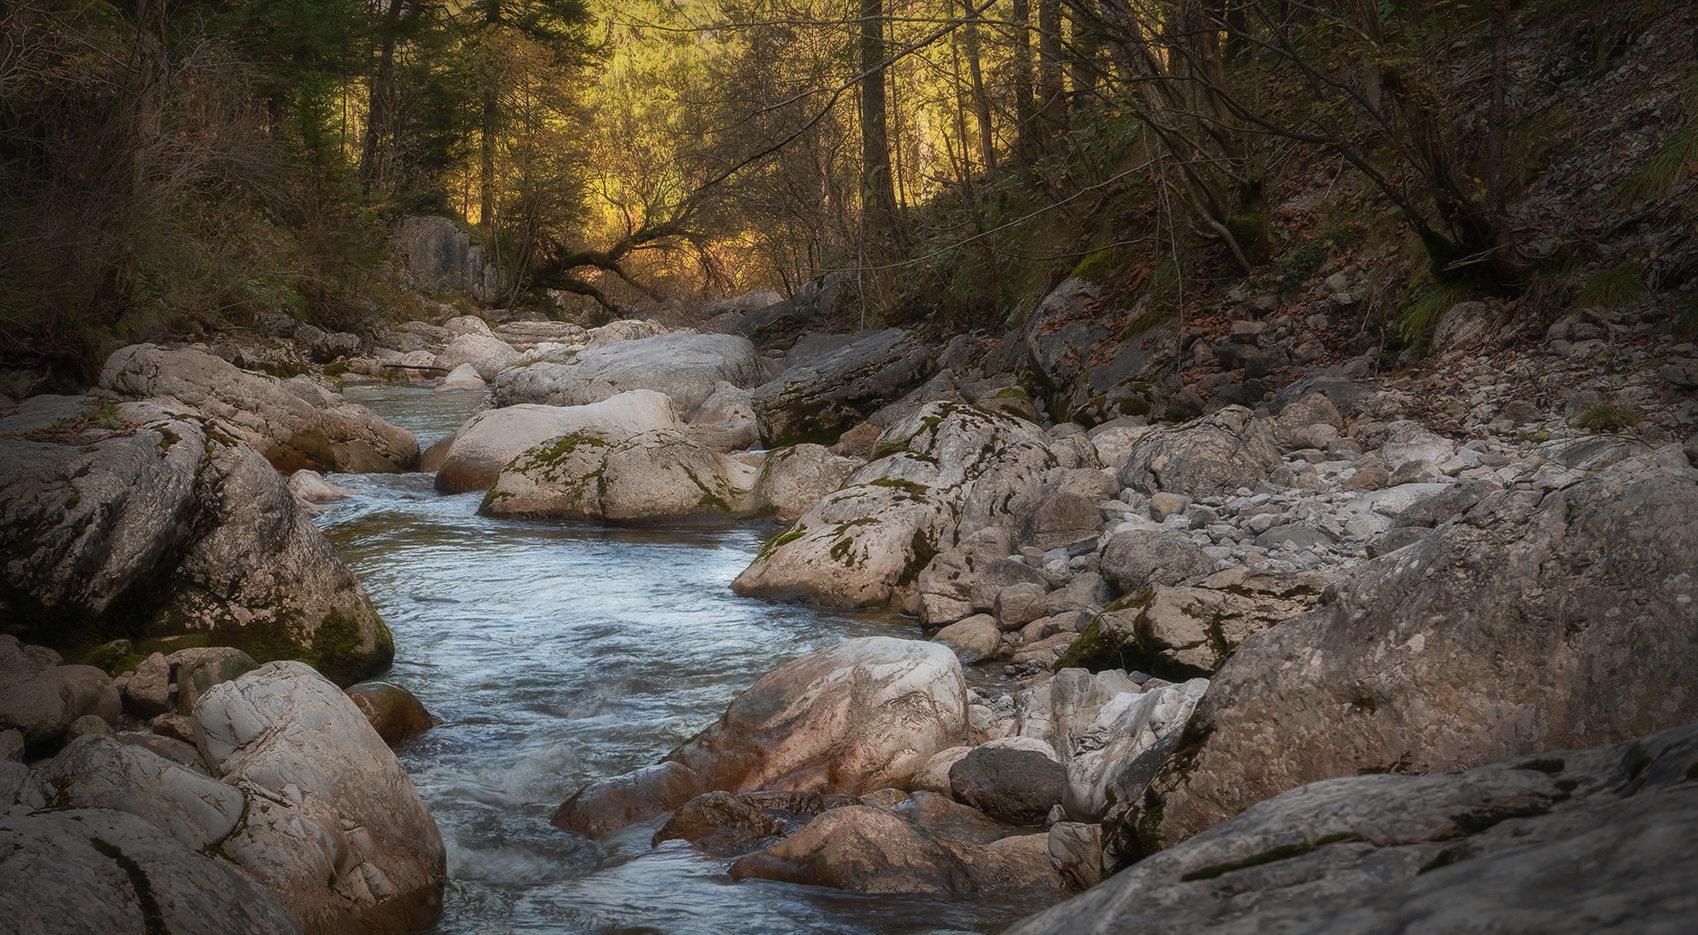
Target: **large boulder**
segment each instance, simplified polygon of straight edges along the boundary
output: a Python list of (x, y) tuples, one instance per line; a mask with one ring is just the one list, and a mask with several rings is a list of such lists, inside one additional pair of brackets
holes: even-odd
[(535, 321), (525, 320), (504, 323), (493, 329), (493, 336), (499, 338), (517, 350), (526, 351), (544, 343), (569, 345), (586, 344), (590, 336), (584, 328), (574, 323), (554, 321)]
[(589, 329), (588, 349), (602, 348), (617, 343), (640, 340), (666, 333), (666, 329), (655, 320), (617, 319), (604, 325)]
[(1182, 841), (1261, 800), (1307, 782), (1368, 772), (1444, 772), (1555, 747), (1571, 747), (1637, 736), (1698, 718), (1698, 605), (1691, 556), (1698, 554), (1698, 475), (1671, 445), (1666, 458), (1633, 459), (1556, 494), (1514, 490), (1492, 493), (1466, 514), (1413, 544), (1369, 562), (1329, 586), (1323, 605), (1246, 639), (1220, 670), (1199, 715), (1198, 744), (1162, 772), (1135, 823), (1150, 845)]
[(415, 468), (420, 452), (415, 436), (301, 377), (282, 381), (242, 371), (217, 356), (192, 349), (166, 350), (147, 343), (121, 348), (109, 357), (99, 378), (99, 387), (130, 399), (166, 397), (217, 421), (220, 430), (232, 434), (264, 455), (277, 469), (289, 474), (300, 468), (348, 473), (405, 471)]
[(939, 626), (950, 624), (972, 615), (976, 608), (972, 598), (972, 592), (983, 571), (993, 562), (1004, 562), (1013, 549), (1009, 530), (999, 526), (988, 526), (982, 529), (960, 535), (956, 544), (933, 558), (917, 578), (920, 618), (926, 625)]
[(848, 345), (785, 371), (779, 378), (754, 389), (754, 405), (763, 440), (771, 447), (807, 442), (830, 443), (885, 404), (900, 398), (910, 389), (924, 382), (934, 368), (929, 351), (916, 337), (900, 329), (890, 329), (865, 336)]
[(949, 774), (951, 791), (956, 799), (999, 819), (1027, 825), (1040, 824), (1054, 806), (1061, 804), (1067, 781), (1066, 769), (1052, 751), (1027, 749), (993, 743), (976, 747), (950, 767)]
[(585, 350), (568, 363), (538, 363), (511, 371), (493, 382), (494, 403), (503, 406), (525, 403), (572, 406), (594, 403), (633, 389), (651, 389), (668, 395), (680, 417), (687, 420), (714, 394), (718, 383), (725, 382), (745, 389), (759, 384), (762, 370), (754, 347), (745, 337), (675, 333), (657, 335)]
[(587, 406), (518, 405), (479, 412), (444, 440), (435, 445), (427, 455), (425, 467), (436, 471), (435, 486), (442, 492), (461, 492), (488, 488), (503, 467), (520, 454), (544, 442), (586, 427), (604, 427), (636, 432), (680, 427), (669, 398), (657, 391), (638, 389)]
[(1518, 932), (1570, 935), (1685, 932), (1698, 914), (1698, 892), (1690, 885), (1698, 848), (1698, 804), (1691, 764), (1698, 761), (1698, 727), (1689, 726), (1603, 747), (1523, 756), (1460, 773), (1421, 776), (1363, 775), (1312, 783), (1271, 799), (1177, 846), (1148, 857), (1088, 892), (1038, 914), (1010, 930), (1012, 935), (1041, 935), (1156, 931), (1178, 935), (1231, 933)]
[(781, 522), (794, 522), (827, 495), (839, 489), (847, 479), (863, 463), (860, 459), (835, 455), (820, 445), (802, 444), (773, 450), (764, 458), (756, 483), (756, 495), (763, 507), (773, 510), (773, 518)]
[(654, 767), (588, 785), (563, 803), (552, 819), (555, 825), (597, 838), (629, 823), (656, 816), (708, 791), (805, 790), (845, 795), (902, 785), (935, 753), (967, 740), (966, 689), (961, 667), (951, 653), (939, 644), (874, 637), (847, 641), (800, 658), (763, 677), (731, 705), (720, 720)]
[(471, 235), (447, 218), (436, 216), (409, 216), (401, 220), (394, 235), (400, 256), (404, 259), (406, 276), (419, 283), (436, 289), (460, 291), (481, 302), (494, 300), (508, 285), (511, 279), (487, 254), (482, 244), (473, 243)]
[(1027, 318), (1022, 334), (1025, 356), (1031, 371), (1053, 392), (1065, 391), (1084, 370), (1089, 355), (1081, 353), (1082, 349), (1095, 348), (1109, 336), (1103, 318), (1096, 313), (1102, 290), (1089, 280), (1075, 277), (1064, 281), (1046, 296)]
[(279, 898), (309, 934), (412, 932), (432, 921), (439, 910), (446, 877), (446, 856), (441, 834), (402, 766), (350, 698), (310, 668), (295, 662), (277, 662), (212, 688), (196, 707), (191, 720), (201, 755), (221, 779), (250, 798), (245, 820), (221, 845), (222, 853)]
[(1150, 495), (1165, 491), (1197, 499), (1218, 495), (1230, 495), (1240, 487), (1252, 487), (1283, 464), (1268, 424), (1241, 406), (1230, 406), (1190, 423), (1149, 433), (1134, 443), (1127, 460), (1117, 473), (1120, 484)]
[(753, 514), (758, 505), (753, 494), (757, 469), (725, 454), (697, 445), (675, 430), (656, 430), (633, 434), (616, 429), (586, 428), (544, 442), (524, 452), (504, 467), (490, 487), (480, 511), (489, 515), (544, 517), (629, 524), (729, 520)]
[(117, 407), (127, 431), (0, 440), (0, 556), (0, 599), (13, 617), (45, 642), (203, 632), (213, 643), (238, 647), (257, 659), (300, 658), (349, 683), (389, 663), (393, 652), (389, 633), (332, 545), (301, 511), (282, 476), (258, 453), (205, 418), (151, 403), (132, 403)]
[(995, 892), (1058, 895), (1064, 887), (1047, 854), (949, 840), (893, 812), (871, 806), (849, 806), (826, 811), (799, 831), (768, 850), (742, 858), (731, 867), (732, 879), (766, 879), (871, 893), (969, 894)]
[(32, 773), (19, 798), (30, 809), (105, 808), (131, 813), (150, 822), (191, 849), (204, 850), (221, 842), (234, 830), (246, 807), (243, 794), (233, 787), (172, 762), (143, 747), (120, 742), (107, 736), (92, 735), (79, 738), (60, 751), (49, 763)]
[(380, 681), (368, 681), (347, 688), (346, 693), (384, 741), (393, 747), (442, 723), (429, 712), (415, 695), (400, 686)]
[(789, 531), (774, 538), (731, 586), (739, 594), (777, 600), (799, 600), (837, 606), (868, 606), (902, 599), (913, 593), (917, 577), (953, 533), (958, 510), (975, 494), (975, 482), (1008, 457), (1009, 449), (1023, 445), (1046, 457), (1041, 430), (1029, 423), (955, 403), (935, 401), (884, 431), (875, 447), (873, 460), (847, 478), (842, 488), (819, 501)]
[(14, 635), (0, 635), (0, 731), (12, 732), (26, 745), (41, 744), (60, 736), (79, 718), (94, 716), (109, 724), (116, 721), (120, 713), (120, 699), (111, 679), (101, 669), (84, 665), (57, 665), (36, 657), (40, 648), (22, 646)]
[(169, 932), (178, 935), (298, 935), (302, 930), (279, 900), (227, 863), (198, 852), (136, 815), (110, 809), (75, 809), (0, 817), (0, 914), (7, 931), (37, 935), (71, 935)]
[(1100, 565), (1102, 576), (1121, 593), (1134, 592), (1158, 585), (1173, 585), (1191, 577), (1208, 574), (1214, 570), (1214, 563), (1190, 538), (1180, 533), (1152, 530), (1133, 530), (1114, 535), (1103, 550)]
[(498, 374), (518, 363), (521, 355), (513, 347), (498, 338), (483, 334), (470, 333), (457, 336), (436, 357), (435, 366), (452, 373), (461, 367), (469, 364), (476, 371), (476, 375), (486, 383), (496, 380)]

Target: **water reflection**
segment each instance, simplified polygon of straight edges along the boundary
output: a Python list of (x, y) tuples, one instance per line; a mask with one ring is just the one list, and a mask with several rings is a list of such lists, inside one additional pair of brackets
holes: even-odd
[[(623, 529), (494, 520), (476, 516), (479, 494), (437, 495), (425, 475), (335, 475), (359, 496), (333, 506), (320, 521), (365, 586), (395, 635), (397, 663), (387, 678), (414, 691), (446, 724), (414, 741), (400, 754), (448, 841), (451, 880), (438, 933), (563, 932), (610, 933), (955, 933), (996, 931), (1038, 906), (1028, 902), (870, 897), (780, 883), (729, 881), (726, 859), (705, 856), (676, 841), (650, 852), (641, 829), (607, 846), (552, 828), (547, 821), (560, 802), (585, 783), (650, 763), (710, 724), (739, 692), (785, 661), (847, 638), (866, 635), (918, 636), (917, 628), (890, 614), (835, 611), (741, 599), (726, 587), (774, 530), (770, 527)], [(447, 434), (478, 401), (408, 388), (348, 393), (429, 441)]]

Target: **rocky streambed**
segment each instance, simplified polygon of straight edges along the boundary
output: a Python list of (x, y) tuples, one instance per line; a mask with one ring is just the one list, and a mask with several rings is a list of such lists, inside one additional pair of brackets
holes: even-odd
[[(1303, 375), (1265, 372), (1207, 400), (1182, 386), (1153, 424), (1144, 397), (1069, 403), (1081, 421), (1054, 422), (1019, 380), (1049, 374), (1043, 333), (990, 347), (961, 336), (937, 350), (898, 330), (798, 340), (782, 355), (739, 336), (741, 311), (713, 335), (620, 321), (591, 332), (554, 322), (415, 324), (346, 368), (380, 373), (420, 354), (451, 375), (435, 389), (336, 389), (310, 374), (275, 380), (232, 365), (298, 350), (129, 347), (113, 354), (94, 397), (34, 396), (4, 417), (7, 624), (76, 649), (86, 666), (36, 645), (0, 644), (6, 759), (2, 833), (19, 845), (0, 867), (14, 894), (72, 865), (110, 917), (187, 923), (191, 902), (157, 900), (139, 853), (228, 904), (256, 903), (260, 930), (405, 931), (430, 918), (443, 931), (988, 931), (1050, 903), (1022, 931), (1129, 930), (1160, 907), (1198, 905), (1186, 924), (1277, 928), (1379, 906), (1356, 931), (1399, 926), (1433, 899), (1487, 900), (1478, 878), (1514, 889), (1500, 904), (1538, 908), (1559, 891), (1571, 912), (1503, 915), (1512, 930), (1661, 930), (1687, 918), (1698, 762), (1690, 762), (1698, 633), (1691, 557), (1698, 553), (1698, 448), (1658, 429), (1633, 437), (1597, 433), (1524, 399), (1474, 402), (1465, 430), (1429, 422), (1409, 379), (1374, 379), (1361, 358)], [(1617, 876), (1561, 877), (1561, 866), (1656, 828), (1660, 836), (1630, 866), (1640, 900), (1620, 901)], [(1226, 347), (1275, 351), (1287, 330), (1246, 321)], [(294, 343), (323, 358), (360, 337), (296, 333)], [(1661, 388), (1667, 425), (1691, 412), (1675, 389)], [(334, 688), (386, 669), (397, 688)]]

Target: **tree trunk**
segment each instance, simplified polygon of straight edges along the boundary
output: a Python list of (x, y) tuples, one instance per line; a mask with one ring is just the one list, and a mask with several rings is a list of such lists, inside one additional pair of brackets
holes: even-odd
[(1015, 36), (1014, 65), (1016, 144), (1018, 163), (1029, 187), (1035, 182), (1033, 169), (1037, 160), (1036, 132), (1032, 82), (1032, 61), (1029, 30), (1029, 0), (1012, 0), (1013, 31)]
[(500, 25), (502, 16), (500, 0), (487, 0), (484, 51), (486, 69), (481, 99), (480, 142), (480, 197), (479, 226), (486, 234), (490, 234), (494, 213), (495, 189), (494, 172), (499, 120), (499, 98), (494, 65), (495, 28)]
[(1059, 137), (1067, 128), (1067, 105), (1063, 84), (1063, 70), (1061, 48), (1061, 23), (1058, 0), (1038, 0), (1037, 127), (1040, 147), (1046, 155), (1058, 154)]
[(1068, 57), (1068, 69), (1071, 86), (1070, 105), (1073, 110), (1085, 106), (1095, 91), (1096, 80), (1095, 61), (1100, 53), (1103, 41), (1102, 35), (1096, 24), (1088, 19), (1077, 6), (1069, 6), (1068, 13), (1071, 35), (1071, 53)]
[(884, 26), (883, 0), (861, 0), (860, 64), (862, 73), (860, 118), (863, 149), (863, 216), (865, 237), (869, 243), (887, 247), (893, 245), (898, 232), (886, 117)]
[(380, 142), (384, 136), (392, 136), (395, 131), (396, 92), (394, 77), (395, 48), (399, 30), (403, 0), (391, 0), (380, 27), (381, 41), (379, 63), (371, 85), (359, 169), (362, 188), (368, 194), (381, 174), (377, 164), (377, 155)]
[(979, 17), (974, 12), (972, 0), (962, 0), (964, 12), (970, 18), (964, 27), (964, 42), (972, 85), (973, 108), (978, 130), (982, 164), (987, 178), (994, 179), (996, 172), (996, 164), (989, 101), (982, 74), (980, 59), (980, 42), (976, 22)]

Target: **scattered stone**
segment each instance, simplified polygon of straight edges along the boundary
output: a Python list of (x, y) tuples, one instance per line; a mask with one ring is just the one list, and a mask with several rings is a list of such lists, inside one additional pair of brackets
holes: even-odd
[(951, 645), (963, 665), (977, 664), (998, 656), (1002, 643), (1002, 632), (995, 617), (984, 613), (966, 618), (941, 628), (931, 639)]
[(1040, 824), (1053, 806), (1061, 802), (1067, 783), (1067, 771), (1052, 753), (1047, 754), (1033, 750), (998, 747), (995, 743), (975, 748), (949, 768), (951, 790), (956, 799), (997, 818), (1019, 824)]
[(360, 682), (345, 692), (387, 745), (393, 747), (412, 737), (427, 731), (441, 722), (429, 713), (417, 697), (402, 687), (384, 681)]
[(1131, 531), (1116, 534), (1102, 551), (1101, 574), (1108, 583), (1122, 593), (1135, 592), (1154, 585), (1172, 585), (1191, 577), (1211, 573), (1215, 564), (1187, 536), (1174, 532)]

